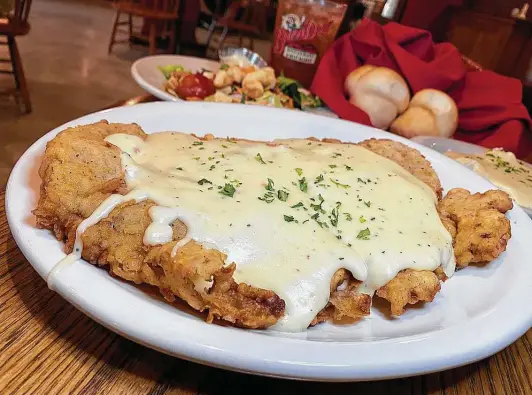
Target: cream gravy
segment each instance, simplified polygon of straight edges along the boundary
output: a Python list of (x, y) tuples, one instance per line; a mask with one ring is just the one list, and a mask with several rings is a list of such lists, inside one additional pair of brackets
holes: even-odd
[[(434, 271), (441, 264), (449, 277), (453, 274), (455, 264), (451, 237), (442, 225), (435, 207), (436, 197), (428, 187), (397, 164), (356, 145), (323, 143), (305, 140), (283, 140), (274, 145), (221, 139), (202, 141), (190, 135), (179, 133), (156, 133), (143, 140), (139, 137), (121, 134), (110, 135), (106, 140), (123, 150), (121, 157), (128, 187), (134, 191), (141, 191), (163, 208), (161, 215), (150, 213), (155, 225), (148, 227), (144, 239), (147, 245), (171, 240), (168, 230), (173, 218), (179, 218), (188, 226), (187, 238), (224, 252), (228, 256), (227, 263), (236, 262), (235, 280), (276, 292), (286, 303), (285, 315), (274, 328), (285, 331), (303, 331), (329, 300), (331, 276), (340, 268), (345, 268), (363, 283), (362, 291), (371, 294), (405, 268)], [(108, 212), (102, 207), (98, 212)]]

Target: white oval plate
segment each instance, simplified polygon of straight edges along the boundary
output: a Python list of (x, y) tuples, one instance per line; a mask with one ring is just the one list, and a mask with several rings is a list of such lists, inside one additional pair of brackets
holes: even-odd
[[(411, 140), (444, 154), (449, 151), (452, 151), (464, 154), (470, 154), (474, 155), (478, 154), (482, 154), (488, 151), (488, 149), (484, 147), (469, 143), (447, 138), (424, 136), (413, 137)], [(532, 218), (532, 209), (525, 207), (521, 208)], [(466, 165), (462, 165), (471, 169), (473, 168)], [(493, 187), (497, 188), (499, 187), (495, 186)]]
[(181, 65), (186, 69), (194, 72), (205, 69), (215, 72), (220, 68), (220, 62), (195, 57), (172, 55), (156, 55), (142, 58), (134, 62), (131, 67), (131, 75), (139, 86), (156, 97), (164, 101), (181, 101), (183, 100), (166, 92), (163, 88), (166, 80), (163, 74), (157, 67), (171, 65)]
[[(532, 221), (518, 206), (508, 213), (512, 226), (512, 236), (506, 252), (494, 262), (484, 267), (471, 267), (458, 273), (445, 283), (433, 302), (417, 308), (411, 308), (398, 319), (387, 318), (386, 309), (374, 307), (370, 317), (352, 326), (319, 325), (300, 334), (288, 334), (271, 331), (253, 331), (207, 324), (197, 317), (150, 296), (131, 285), (113, 278), (104, 270), (80, 261), (62, 269), (54, 280), (54, 289), (79, 309), (110, 329), (141, 344), (189, 360), (232, 370), (279, 377), (329, 381), (371, 380), (414, 375), (446, 369), (479, 360), (497, 352), (513, 342), (530, 328), (532, 321), (532, 266), (529, 261), (532, 254)], [(228, 136), (260, 140), (280, 138), (328, 137), (354, 142), (372, 137), (393, 139), (417, 148), (432, 162), (446, 190), (453, 187), (464, 187), (474, 192), (489, 189), (491, 185), (482, 178), (450, 159), (428, 148), (379, 130), (344, 121), (293, 111), (251, 106), (181, 102), (177, 103), (153, 103), (108, 110), (80, 118), (55, 129), (40, 139), (21, 157), (10, 176), (6, 198), (7, 217), (15, 239), (28, 260), (44, 279), (57, 262), (65, 256), (60, 243), (47, 231), (37, 229), (31, 211), (36, 205), (39, 183), (37, 171), (46, 143), (66, 127), (95, 122), (105, 118), (111, 122), (137, 122), (147, 133), (174, 130), (201, 135), (209, 133), (222, 137)]]

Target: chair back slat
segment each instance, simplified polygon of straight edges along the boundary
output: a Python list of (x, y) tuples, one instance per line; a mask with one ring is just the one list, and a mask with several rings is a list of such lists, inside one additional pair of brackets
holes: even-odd
[(14, 8), (13, 10), (13, 14), (10, 18), (13, 22), (21, 24), (26, 23), (29, 17), (30, 10), (31, 8), (32, 0), (15, 0)]

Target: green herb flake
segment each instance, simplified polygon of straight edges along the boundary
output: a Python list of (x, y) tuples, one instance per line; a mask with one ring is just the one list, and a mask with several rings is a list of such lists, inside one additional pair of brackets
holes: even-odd
[(293, 216), (284, 215), (284, 220), (287, 222), (294, 222), (295, 220)]
[(349, 165), (344, 165), (346, 169), (346, 170), (351, 171), (353, 170), (352, 167), (348, 166)]
[(324, 179), (323, 175), (321, 174), (315, 179), (314, 183), (317, 184), (323, 181)]
[(286, 202), (288, 198), (289, 194), (289, 193), (283, 190), (278, 190), (278, 194), (277, 195), (279, 200)]
[(360, 216), (359, 218), (359, 222), (361, 223), (365, 223), (366, 222), (366, 218), (365, 220), (364, 216)]
[(266, 192), (263, 197), (258, 197), (258, 199), (267, 203), (272, 203), (275, 199), (274, 194), (271, 192)]
[(232, 198), (236, 190), (234, 186), (232, 184), (226, 183), (223, 188), (218, 192), (221, 194)]
[(371, 207), (371, 201), (364, 201), (364, 203), (367, 207)]
[(344, 214), (346, 221), (352, 221), (352, 217), (350, 213), (344, 213)]
[(302, 207), (304, 206), (302, 202), (300, 202), (292, 206), (290, 207), (292, 208), (297, 208)]
[(297, 172), (298, 176), (301, 176), (303, 174), (303, 170), (300, 168), (296, 168), (295, 171)]
[(338, 187), (341, 187), (345, 189), (351, 188), (351, 186), (347, 184), (343, 184), (330, 178), (330, 181)]
[(369, 240), (371, 234), (369, 228), (365, 228), (358, 233), (357, 238), (358, 239), (365, 240)]
[(335, 227), (337, 227), (339, 218), (339, 209), (341, 205), (341, 203), (339, 202), (337, 202), (336, 207), (332, 210), (331, 214), (332, 216), (331, 220), (331, 224)]
[[(323, 210), (322, 205), (324, 201), (324, 200), (321, 194), (318, 195), (318, 196), (320, 203), (318, 204), (310, 204), (310, 207), (314, 209), (314, 211), (318, 211), (322, 213), (323, 215), (325, 212), (325, 210)], [(310, 199), (313, 200), (314, 200), (314, 198)]]
[(197, 182), (199, 185), (210, 184), (212, 185), (212, 182), (207, 179), (203, 178)]
[(274, 191), (274, 181), (269, 178), (268, 179), (267, 178), (268, 182), (267, 186), (265, 186), (265, 189), (269, 191)]
[(257, 153), (255, 157), (255, 158), (259, 163), (266, 164), (266, 163), (263, 159), (260, 153)]
[(183, 168), (181, 167), (177, 167), (176, 170), (183, 171)]
[(199, 146), (203, 145), (203, 142), (199, 141), (195, 141), (191, 144), (194, 146)]
[(301, 178), (303, 179), (298, 180), (299, 189), (303, 192), (307, 192), (308, 186), (307, 182), (305, 177)]
[(335, 168), (338, 166), (333, 164), (328, 166), (331, 168)]

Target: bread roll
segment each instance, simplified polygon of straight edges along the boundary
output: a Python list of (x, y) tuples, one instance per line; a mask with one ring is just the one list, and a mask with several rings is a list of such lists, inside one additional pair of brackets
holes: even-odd
[(458, 121), (458, 109), (453, 99), (443, 92), (432, 89), (424, 89), (415, 94), (406, 112), (393, 122), (390, 129), (394, 133), (409, 138), (417, 136), (428, 136), (451, 137), (457, 129)]
[(367, 113), (374, 127), (383, 129), (387, 129), (397, 116), (405, 111), (410, 100), (410, 95), (408, 86), (404, 80), (399, 74), (392, 70), (384, 67), (378, 67), (369, 65), (365, 65), (351, 72), (347, 77), (344, 84), (345, 90), (349, 98), (349, 102)]

